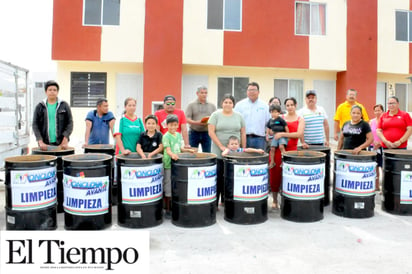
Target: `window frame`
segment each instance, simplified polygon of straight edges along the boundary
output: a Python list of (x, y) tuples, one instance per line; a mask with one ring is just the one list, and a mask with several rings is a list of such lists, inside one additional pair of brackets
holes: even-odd
[[(292, 97), (290, 94), (290, 81), (301, 81), (302, 85), (302, 89), (299, 98), (292, 96), (296, 99), (298, 106), (298, 108), (300, 108), (305, 105), (304, 96), (304, 79), (288, 78), (273, 78), (273, 85), (274, 83), (273, 90), (273, 96), (278, 97), (281, 101), (282, 108), (285, 108), (284, 104), (284, 100), (287, 98)], [(278, 94), (276, 94), (275, 85), (275, 81), (277, 80), (286, 80), (287, 82), (287, 94), (286, 98), (280, 98)]]
[[(412, 11), (408, 10), (395, 10), (394, 23), (395, 29), (394, 34), (395, 38), (394, 36), (395, 41), (399, 42), (410, 43), (412, 42), (412, 38), (410, 34), (411, 30), (410, 29), (411, 19)], [(407, 19), (406, 30), (407, 40), (398, 40), (397, 37), (397, 13), (399, 12), (408, 14), (407, 15)]]
[[(75, 71), (71, 71), (70, 74), (70, 103), (71, 107), (85, 108), (95, 107), (96, 103), (99, 98), (107, 98), (107, 72), (93, 72)], [(75, 95), (73, 90), (74, 86), (74, 81), (80, 81), (80, 79), (75, 79), (72, 77), (76, 74), (87, 74), (89, 75), (88, 79), (87, 94), (88, 99), (86, 105), (82, 104), (78, 104), (74, 99), (75, 96), (79, 96), (77, 91)], [(99, 76), (104, 76), (104, 82), (103, 89), (104, 89), (102, 93), (95, 95), (91, 94), (91, 89), (95, 85), (91, 85), (91, 81), (92, 82), (97, 80), (92, 79), (91, 75)], [(83, 92), (85, 91), (80, 91)]]
[(83, 5), (82, 22), (83, 26), (120, 26), (120, 9), (121, 1), (119, 0), (119, 13), (118, 24), (104, 24), (104, 6), (105, 0), (97, 0), (101, 2), (100, 19), (100, 24), (88, 24), (85, 22), (86, 16), (85, 11), (86, 13), (86, 1), (88, 0), (83, 0)]
[[(219, 108), (221, 108), (221, 102), (219, 91), (219, 79), (224, 78), (233, 80), (232, 81), (232, 87), (231, 94), (235, 99), (235, 101), (236, 103), (245, 98), (247, 98), (247, 92), (246, 94), (247, 85), (250, 81), (250, 77), (242, 76), (218, 76), (217, 79), (217, 86), (216, 91), (217, 89), (216, 98), (216, 106)], [(236, 98), (235, 93), (235, 78), (242, 78), (247, 79), (247, 82), (244, 88), (245, 92), (245, 97), (239, 98), (241, 99)], [(222, 94), (223, 95), (227, 93)]]
[[(294, 12), (294, 34), (297, 36), (327, 36), (327, 24), (328, 20), (327, 11), (327, 3), (319, 2), (296, 1), (295, 1)], [(297, 6), (298, 2), (300, 4), (304, 4), (309, 5), (309, 10), (310, 8), (309, 15), (309, 32), (310, 33), (306, 34), (297, 33), (297, 26), (296, 22), (297, 16)], [(312, 26), (311, 28), (312, 20), (312, 6), (314, 6), (315, 5), (323, 5), (325, 9), (324, 27), (325, 29), (324, 34), (312, 34)]]
[(225, 26), (225, 4), (226, 0), (221, 0), (222, 2), (222, 10), (223, 8), (222, 15), (222, 28), (209, 28), (208, 24), (209, 12), (209, 8), (208, 3), (209, 5), (209, 0), (207, 0), (206, 3), (206, 30), (214, 31), (212, 30), (221, 31), (225, 31), (242, 32), (242, 28), (243, 14), (242, 10), (243, 8), (243, 0), (238, 0), (240, 4), (239, 15), (239, 29), (227, 29)]

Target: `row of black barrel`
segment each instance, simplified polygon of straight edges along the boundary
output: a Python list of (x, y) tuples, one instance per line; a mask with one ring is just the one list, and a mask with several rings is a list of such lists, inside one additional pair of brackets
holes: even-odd
[[(85, 149), (86, 154), (74, 155), (74, 149), (49, 151), (33, 150), (33, 156), (24, 156), (14, 157), (6, 162), (6, 228), (11, 230), (32, 229), (53, 229), (57, 227), (56, 212), (63, 212), (63, 174), (74, 176), (78, 176), (81, 171), (85, 177), (109, 176), (110, 180), (110, 193), (109, 204), (118, 204), (118, 223), (122, 226), (134, 228), (141, 228), (159, 225), (162, 221), (163, 203), (161, 198), (154, 202), (137, 206), (122, 203), (121, 182), (119, 175), (121, 166), (139, 167), (163, 163), (160, 154), (150, 159), (142, 159), (136, 154), (117, 157), (117, 181), (114, 172), (114, 151), (112, 146), (91, 146)], [(203, 167), (216, 165), (216, 155), (204, 153), (196, 154), (182, 154), (179, 160), (173, 162), (172, 171), (172, 222), (176, 225), (186, 227), (194, 227), (205, 226), (215, 223), (217, 206), (216, 201), (195, 205), (187, 203), (188, 174), (187, 169), (191, 167)], [(43, 210), (17, 211), (11, 209), (12, 191), (10, 184), (10, 172), (14, 170), (36, 169), (45, 165), (50, 166), (56, 165), (58, 182), (57, 186), (58, 200), (57, 205)], [(287, 153), (283, 160), (298, 164), (307, 165), (321, 163), (325, 163), (325, 177), (324, 181), (325, 193), (324, 198), (307, 201), (297, 200), (282, 196), (281, 216), (285, 219), (298, 222), (311, 222), (323, 219), (323, 207), (328, 205), (330, 200), (330, 149), (325, 147), (311, 147), (317, 152), (301, 151)], [(239, 154), (232, 157), (226, 157), (224, 165), (225, 189), (225, 219), (230, 222), (241, 224), (254, 224), (263, 222), (267, 220), (267, 197), (254, 202), (244, 202), (233, 200), (233, 178), (234, 166), (238, 164), (249, 165), (261, 165), (267, 164), (268, 158), (267, 154), (262, 155), (254, 154)], [(412, 152), (404, 150), (387, 150), (384, 157), (383, 200), (382, 208), (391, 213), (405, 215), (412, 215), (412, 206), (400, 203), (401, 172), (411, 170)], [(373, 216), (375, 204), (374, 195), (359, 198), (334, 192), (332, 212), (340, 216), (355, 218), (364, 218)], [(85, 230), (94, 229), (102, 229), (111, 225), (112, 214), (110, 205), (107, 213), (93, 216), (79, 216), (65, 211), (65, 228)], [(376, 156), (375, 152), (363, 152), (358, 155), (353, 155), (347, 151), (337, 151), (334, 158), (354, 162), (376, 161)], [(53, 154), (56, 158), (44, 158)]]

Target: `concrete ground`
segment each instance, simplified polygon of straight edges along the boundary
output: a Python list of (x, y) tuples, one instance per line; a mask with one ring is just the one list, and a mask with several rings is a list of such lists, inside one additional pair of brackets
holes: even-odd
[[(381, 210), (381, 195), (376, 194), (375, 216), (367, 219), (353, 219), (336, 216), (331, 211), (331, 205), (325, 207), (323, 220), (311, 223), (297, 223), (285, 220), (280, 217), (280, 210), (269, 210), (267, 222), (256, 225), (237, 225), (225, 221), (223, 207), (217, 213), (216, 224), (201, 228), (183, 228), (173, 225), (170, 220), (164, 220), (161, 225), (148, 229), (150, 233), (150, 273), (311, 273), (412, 273), (412, 216), (399, 216), (389, 214)], [(3, 181), (0, 187), (0, 229), (5, 230), (5, 214), (4, 210), (5, 198)], [(110, 230), (129, 230), (117, 225), (117, 207), (113, 206), (113, 221)], [(64, 230), (64, 214), (58, 214), (58, 230)], [(4, 179), (4, 172), (1, 172), (0, 179)], [(271, 205), (270, 198), (267, 206)]]

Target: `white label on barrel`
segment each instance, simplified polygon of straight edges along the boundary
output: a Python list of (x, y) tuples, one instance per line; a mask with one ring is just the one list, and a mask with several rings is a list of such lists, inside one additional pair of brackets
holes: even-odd
[(109, 203), (109, 176), (97, 177), (75, 177), (64, 174), (63, 178), (64, 196), (64, 204), (63, 204), (65, 212), (75, 215), (80, 215), (84, 216), (93, 215), (100, 215), (108, 213)]
[(122, 203), (127, 204), (141, 204), (150, 203), (162, 199), (162, 195), (163, 191), (162, 187), (163, 175), (163, 168), (162, 164), (156, 164), (156, 165), (136, 167), (121, 166), (121, 170), (122, 198)]
[(234, 164), (234, 180), (233, 195), (233, 199), (239, 201), (258, 201), (267, 198), (268, 194), (268, 168), (267, 164), (255, 165), (238, 165)]
[(354, 162), (348, 161), (336, 160), (335, 181), (335, 188), (336, 192), (352, 196), (370, 196), (375, 194), (376, 165), (376, 162)]
[(401, 171), (400, 193), (400, 204), (412, 204), (412, 171)]
[(55, 204), (57, 200), (56, 183), (56, 167), (49, 167), (44, 169), (34, 170), (14, 170), (10, 171), (12, 195), (12, 209), (18, 211), (25, 211), (41, 209)]
[(325, 164), (307, 165), (302, 165), (292, 164), (284, 162), (283, 165), (282, 188), (282, 194), (287, 197), (299, 200), (314, 200), (319, 199), (324, 197), (324, 184), (325, 168)]
[(188, 174), (187, 204), (203, 204), (210, 203), (216, 200), (216, 165), (211, 166), (193, 167), (188, 167), (187, 171)]

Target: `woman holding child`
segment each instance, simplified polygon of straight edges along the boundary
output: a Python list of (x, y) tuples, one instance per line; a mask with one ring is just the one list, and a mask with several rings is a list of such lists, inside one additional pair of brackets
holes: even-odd
[[(284, 103), (287, 111), (287, 115), (282, 115), (282, 118), (286, 121), (289, 131), (290, 132), (279, 132), (274, 135), (274, 139), (279, 139), (282, 137), (288, 138), (288, 142), (285, 151), (292, 151), (297, 150), (297, 146), (299, 138), (303, 135), (305, 124), (304, 119), (297, 115), (296, 111), (297, 103), (296, 99), (292, 97), (286, 99)], [(270, 171), (270, 184), (272, 192), (273, 198), (272, 209), (279, 209), (278, 200), (278, 196), (280, 185), (282, 181), (282, 169), (281, 165), (282, 161), (282, 156), (280, 150), (276, 150), (275, 159), (276, 164)]]
[(233, 111), (235, 100), (233, 96), (229, 94), (224, 94), (221, 105), (223, 108), (216, 111), (210, 116), (208, 123), (208, 129), (209, 135), (213, 142), (212, 145), (211, 152), (217, 155), (217, 197), (216, 201), (218, 205), (220, 194), (222, 202), (224, 202), (223, 194), (224, 184), (223, 171), (224, 167), (221, 153), (226, 149), (230, 136), (236, 136), (241, 142), (241, 147), (246, 148), (246, 138), (245, 123), (241, 114)]

